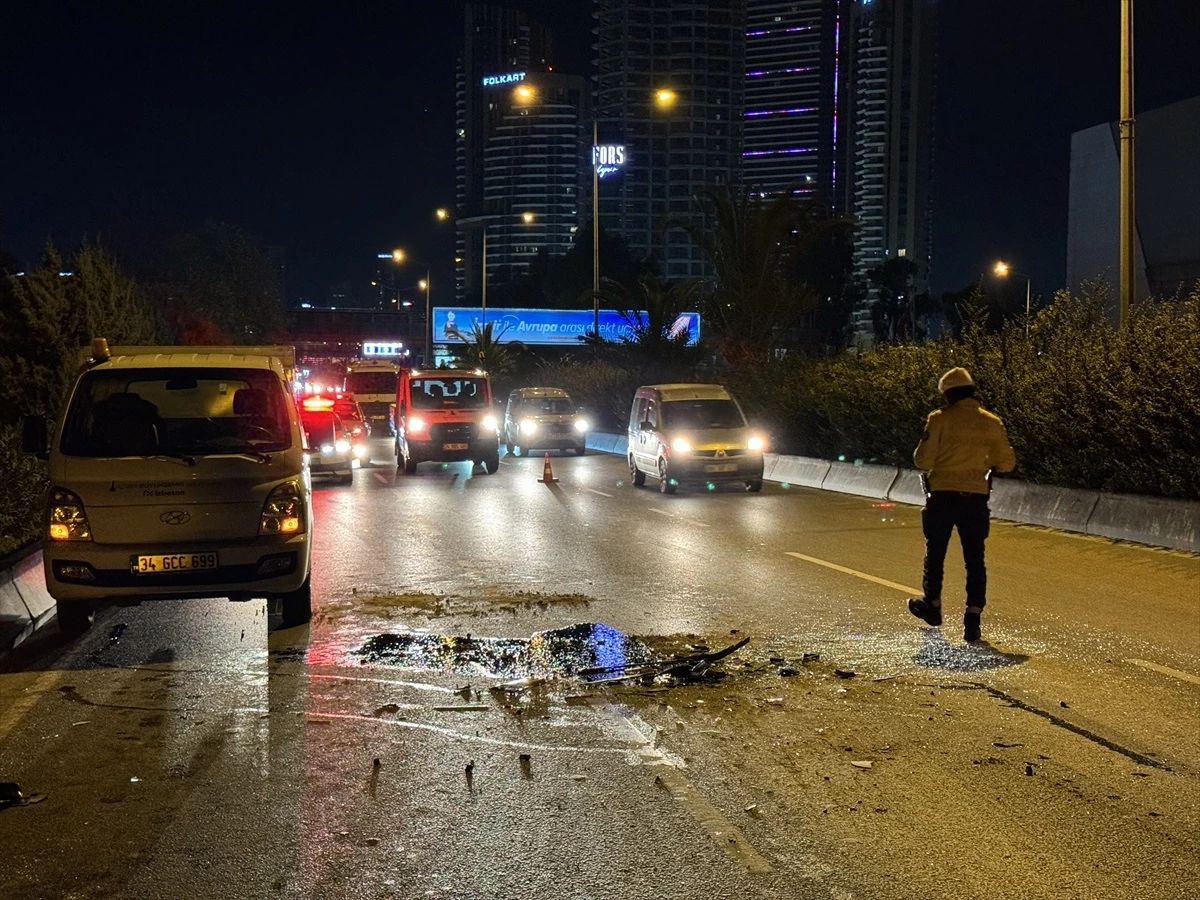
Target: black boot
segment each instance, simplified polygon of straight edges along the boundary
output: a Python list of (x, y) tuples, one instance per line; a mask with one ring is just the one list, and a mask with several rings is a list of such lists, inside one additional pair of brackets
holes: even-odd
[(981, 638), (981, 630), (980, 626), (981, 618), (980, 613), (967, 611), (964, 616), (964, 641), (968, 643), (978, 642)]
[(942, 625), (942, 613), (940, 603), (933, 603), (922, 597), (920, 598), (910, 598), (907, 602), (910, 613), (934, 627)]

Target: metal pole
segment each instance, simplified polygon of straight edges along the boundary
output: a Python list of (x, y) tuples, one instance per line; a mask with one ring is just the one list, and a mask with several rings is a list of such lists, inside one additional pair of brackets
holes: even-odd
[(1025, 326), (1026, 336), (1029, 337), (1030, 321), (1031, 293), (1031, 279), (1026, 275), (1025, 319)]
[(591, 153), (593, 174), (592, 194), (593, 258), (593, 274), (592, 285), (594, 313), (593, 330), (593, 337), (598, 343), (599, 337), (599, 241), (598, 208), (599, 204), (598, 187), (597, 147), (598, 143), (596, 114), (593, 110), (593, 140)]
[(482, 251), (482, 304), (481, 327), (486, 321), (487, 302), (486, 291), (487, 267), (487, 223), (484, 223), (482, 227), (483, 232)]
[(1119, 326), (1123, 328), (1127, 324), (1131, 306), (1135, 302), (1136, 274), (1135, 218), (1134, 89), (1133, 0), (1121, 0), (1121, 48), (1119, 141), (1120, 191), (1120, 226), (1119, 247), (1120, 285)]
[(430, 296), (431, 292), (431, 270), (427, 268), (426, 287), (425, 332), (424, 367), (428, 368), (432, 366), (431, 359), (432, 333), (431, 308)]

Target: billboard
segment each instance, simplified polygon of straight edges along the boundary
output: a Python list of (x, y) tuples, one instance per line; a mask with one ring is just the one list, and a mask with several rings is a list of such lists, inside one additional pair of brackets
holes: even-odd
[[(593, 329), (594, 315), (593, 310), (561, 310), (514, 308), (488, 308), (485, 315), (481, 307), (434, 307), (432, 316), (433, 339), (439, 342), (456, 341), (456, 332), (470, 333), (472, 327), (485, 321), (493, 325), (495, 339), (500, 342), (520, 342), (533, 345), (577, 346)], [(602, 338), (613, 341), (632, 340), (635, 331), (619, 310), (603, 309), (599, 311), (599, 330)], [(686, 334), (689, 346), (698, 343), (700, 335), (700, 318), (698, 312), (683, 312), (677, 318), (669, 330), (672, 336)], [(642, 318), (646, 316), (645, 311), (639, 311)]]

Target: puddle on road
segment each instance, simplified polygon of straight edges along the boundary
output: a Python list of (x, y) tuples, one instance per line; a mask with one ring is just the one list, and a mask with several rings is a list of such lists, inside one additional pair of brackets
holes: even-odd
[(650, 662), (654, 654), (646, 644), (607, 625), (599, 623), (584, 623), (536, 633), (527, 639), (496, 638), (417, 632), (387, 633), (370, 637), (355, 654), (363, 664), (376, 664), (416, 670), (434, 670), (510, 679), (577, 675), (581, 670), (633, 666)]
[(393, 616), (420, 613), (429, 618), (442, 617), (474, 617), (507, 613), (515, 615), (525, 611), (546, 610), (552, 607), (585, 608), (592, 599), (582, 594), (552, 594), (519, 591), (515, 592), (497, 590), (468, 595), (441, 595), (425, 592), (376, 593), (359, 592), (345, 597), (335, 606), (327, 606), (320, 611), (327, 618), (335, 618), (363, 613), (389, 618)]

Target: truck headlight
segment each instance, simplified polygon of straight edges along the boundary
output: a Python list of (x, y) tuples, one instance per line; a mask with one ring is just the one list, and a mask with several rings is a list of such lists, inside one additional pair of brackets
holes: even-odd
[(304, 493), (295, 482), (285, 482), (272, 490), (265, 501), (260, 521), (259, 534), (264, 535), (301, 533), (306, 531)]
[(536, 421), (529, 419), (521, 420), (519, 428), (521, 432), (528, 435), (533, 434), (538, 430), (538, 425)]
[(498, 430), (498, 419), (493, 415), (484, 415), (481, 421), (481, 425), (484, 430), (494, 432)]
[(424, 432), (427, 428), (427, 423), (422, 419), (418, 417), (412, 417), (407, 420), (406, 425), (406, 433), (415, 433), (413, 434)]
[(55, 541), (89, 541), (93, 538), (81, 498), (72, 492), (61, 488), (56, 488), (50, 493), (48, 523), (48, 538)]

